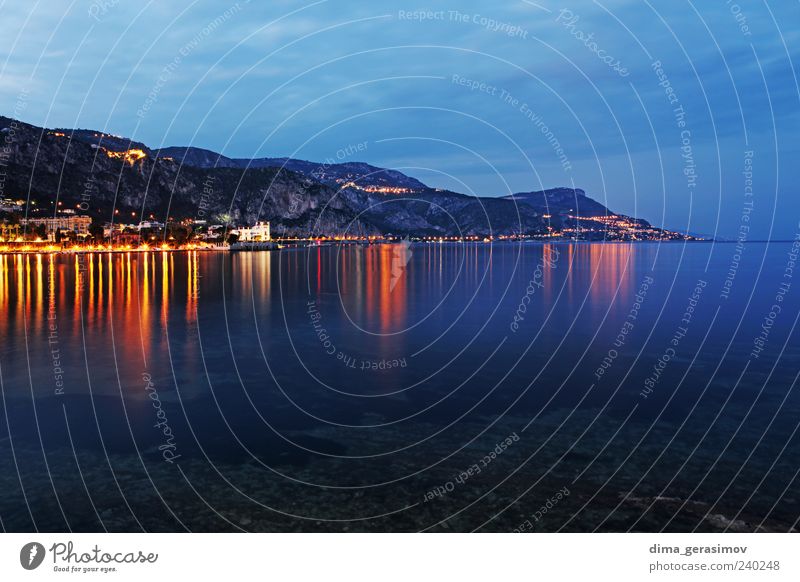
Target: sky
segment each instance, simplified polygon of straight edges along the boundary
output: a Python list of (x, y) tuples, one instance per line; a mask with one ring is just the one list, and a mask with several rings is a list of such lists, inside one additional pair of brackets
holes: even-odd
[(403, 171), (432, 186), (488, 197), (560, 186), (579, 187), (614, 211), (645, 218), (657, 226), (732, 239), (794, 239), (800, 232), (798, 140), (800, 125), (800, 3), (792, 1), (697, 1), (614, 0), (571, 2), (511, 0), (496, 4), (471, 0), (400, 2), (342, 0), (249, 2), (80, 0), (60, 2), (0, 0), (0, 113), (45, 127), (90, 128), (128, 137), (154, 147), (192, 145), (236, 157), (293, 157), (317, 161), (362, 161)]

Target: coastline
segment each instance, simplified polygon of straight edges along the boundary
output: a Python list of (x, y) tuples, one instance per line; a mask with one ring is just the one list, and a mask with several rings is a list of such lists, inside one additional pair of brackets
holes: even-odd
[[(228, 244), (203, 244), (191, 243), (179, 246), (164, 245), (143, 245), (135, 247), (131, 245), (114, 246), (110, 245), (97, 245), (58, 247), (52, 243), (34, 242), (7, 243), (0, 245), (0, 255), (34, 254), (61, 254), (167, 252), (251, 252), (274, 251), (291, 248), (308, 248), (328, 246), (352, 246), (393, 245), (407, 241), (413, 244), (502, 244), (506, 243), (529, 244), (617, 244), (735, 243), (736, 241), (694, 238), (678, 239), (671, 238), (657, 239), (611, 240), (579, 240), (563, 237), (468, 237), (464, 238), (446, 237), (428, 237), (343, 239), (326, 237), (302, 239), (276, 239), (258, 242), (240, 242)], [(783, 243), (794, 241), (774, 240), (749, 241), (751, 242), (768, 243)]]
[[(96, 246), (63, 248), (55, 248), (51, 245), (38, 246), (27, 244), (16, 248), (5, 246), (0, 247), (0, 255), (57, 255), (108, 254), (159, 252), (179, 253), (184, 252), (261, 252), (332, 246), (349, 246), (396, 245), (403, 239), (393, 240), (368, 241), (312, 240), (260, 243), (235, 243), (231, 245), (193, 245), (177, 247), (163, 246), (121, 247)], [(576, 240), (561, 238), (546, 239), (461, 240), (423, 240), (409, 239), (412, 244), (506, 244), (510, 243), (523, 244), (598, 244), (608, 245), (633, 244), (639, 245), (648, 244), (711, 243), (717, 244), (736, 243), (731, 241), (708, 239), (678, 240), (674, 239), (634, 240)], [(762, 240), (748, 242), (766, 244), (792, 243), (786, 240)]]

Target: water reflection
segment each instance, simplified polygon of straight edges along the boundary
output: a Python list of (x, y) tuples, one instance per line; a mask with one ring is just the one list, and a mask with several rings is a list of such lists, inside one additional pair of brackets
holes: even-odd
[[(122, 386), (135, 384), (143, 368), (186, 379), (185, 395), (208, 393), (209, 380), (198, 373), (202, 358), (214, 363), (209, 372), (216, 379), (237, 382), (231, 371), (234, 362), (262, 380), (270, 375), (264, 357), (288, 368), (297, 386), (316, 383), (313, 377), (297, 372), (304, 365), (338, 383), (338, 363), (324, 352), (307, 311), (309, 301), (317, 303), (326, 333), (335, 340), (337, 350), (374, 359), (395, 359), (426, 351), (437, 355), (428, 364), (445, 361), (475, 339), (489, 351), (507, 335), (506, 353), (527, 349), (527, 340), (541, 330), (536, 350), (547, 352), (568, 330), (576, 349), (599, 328), (616, 335), (657, 248), (651, 245), (619, 244), (537, 244), (496, 246), (479, 244), (398, 244), (315, 248), (255, 253), (152, 252), (72, 255), (0, 255), (0, 331), (4, 339), (2, 353), (16, 355), (4, 368), (17, 370), (27, 342), (34, 355), (47, 352), (49, 314), (54, 316), (65, 359), (74, 371), (70, 388), (80, 393), (88, 390), (87, 375), (95, 379), (95, 390), (114, 392), (118, 368)], [(552, 266), (541, 270), (541, 286), (527, 305), (520, 335), (509, 336), (509, 325), (539, 264)], [(33, 373), (47, 394), (49, 366), (33, 363)], [(678, 246), (661, 252), (667, 261), (680, 257)], [(386, 385), (386, 377), (373, 383)], [(8, 383), (12, 392), (20, 386)]]

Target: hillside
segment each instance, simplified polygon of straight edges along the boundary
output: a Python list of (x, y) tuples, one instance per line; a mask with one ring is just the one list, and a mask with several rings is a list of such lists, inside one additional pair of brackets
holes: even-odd
[(27, 201), (27, 215), (51, 215), (58, 209), (74, 208), (103, 222), (137, 222), (141, 219), (167, 220), (204, 219), (212, 222), (245, 225), (268, 219), (273, 225), (273, 232), (291, 235), (387, 234), (421, 236), (547, 235), (563, 231), (573, 237), (625, 239), (628, 235), (614, 223), (602, 223), (594, 232), (576, 227), (576, 216), (610, 216), (645, 229), (655, 238), (680, 236), (653, 228), (645, 221), (618, 217), (580, 190), (561, 188), (504, 197), (476, 197), (432, 188), (400, 172), (358, 162), (340, 163), (318, 163), (285, 158), (232, 159), (208, 150), (176, 147), (154, 150), (143, 144), (93, 130), (48, 130), (0, 116), (0, 133), (6, 145), (3, 160), (6, 174), (3, 197)]

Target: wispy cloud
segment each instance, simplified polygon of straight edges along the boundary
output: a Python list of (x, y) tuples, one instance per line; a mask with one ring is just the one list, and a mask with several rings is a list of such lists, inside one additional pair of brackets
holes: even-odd
[[(283, 155), (300, 149), (307, 158), (321, 159), (355, 138), (377, 144), (365, 152), (366, 162), (435, 168), (425, 177), (435, 185), (452, 187), (460, 180), (478, 192), (501, 193), (503, 185), (492, 169), (445, 142), (473, 148), (503, 172), (504, 179), (519, 191), (574, 182), (619, 208), (636, 207), (645, 217), (659, 217), (668, 195), (667, 224), (682, 225), (694, 205), (695, 230), (706, 231), (713, 220), (697, 214), (698, 202), (714, 217), (720, 196), (735, 196), (740, 180), (739, 160), (744, 147), (763, 147), (760, 189), (781, 201), (786, 218), (800, 208), (781, 190), (798, 181), (797, 170), (787, 155), (795, 150), (800, 108), (793, 64), (800, 59), (800, 7), (789, 2), (767, 6), (744, 2), (735, 14), (727, 3), (664, 3), (612, 0), (566, 5), (552, 0), (518, 1), (494, 5), (476, 0), (430, 1), (425, 6), (403, 2), (216, 2), (203, 0), (187, 5), (154, 2), (110, 4), (99, 22), (89, 15), (87, 2), (70, 9), (18, 4), (4, 7), (0, 49), (0, 95), (9, 103), (23, 85), (32, 88), (26, 120), (53, 125), (105, 128), (155, 145), (189, 143), (238, 155)], [(659, 60), (686, 118), (696, 156), (702, 161), (701, 189), (693, 195), (686, 189), (680, 152), (681, 135), (670, 98), (652, 63)], [(554, 157), (553, 139), (557, 139), (575, 165), (567, 174)], [(156, 84), (160, 93), (144, 118), (135, 114)], [(380, 141), (399, 136), (426, 136), (439, 140), (437, 146), (406, 140)], [(620, 77), (607, 60), (617, 58), (630, 74)], [(453, 81), (454, 74), (477, 84), (475, 88)], [(776, 138), (782, 147), (778, 154), (769, 150)], [(169, 65), (169, 78), (158, 81)]]

